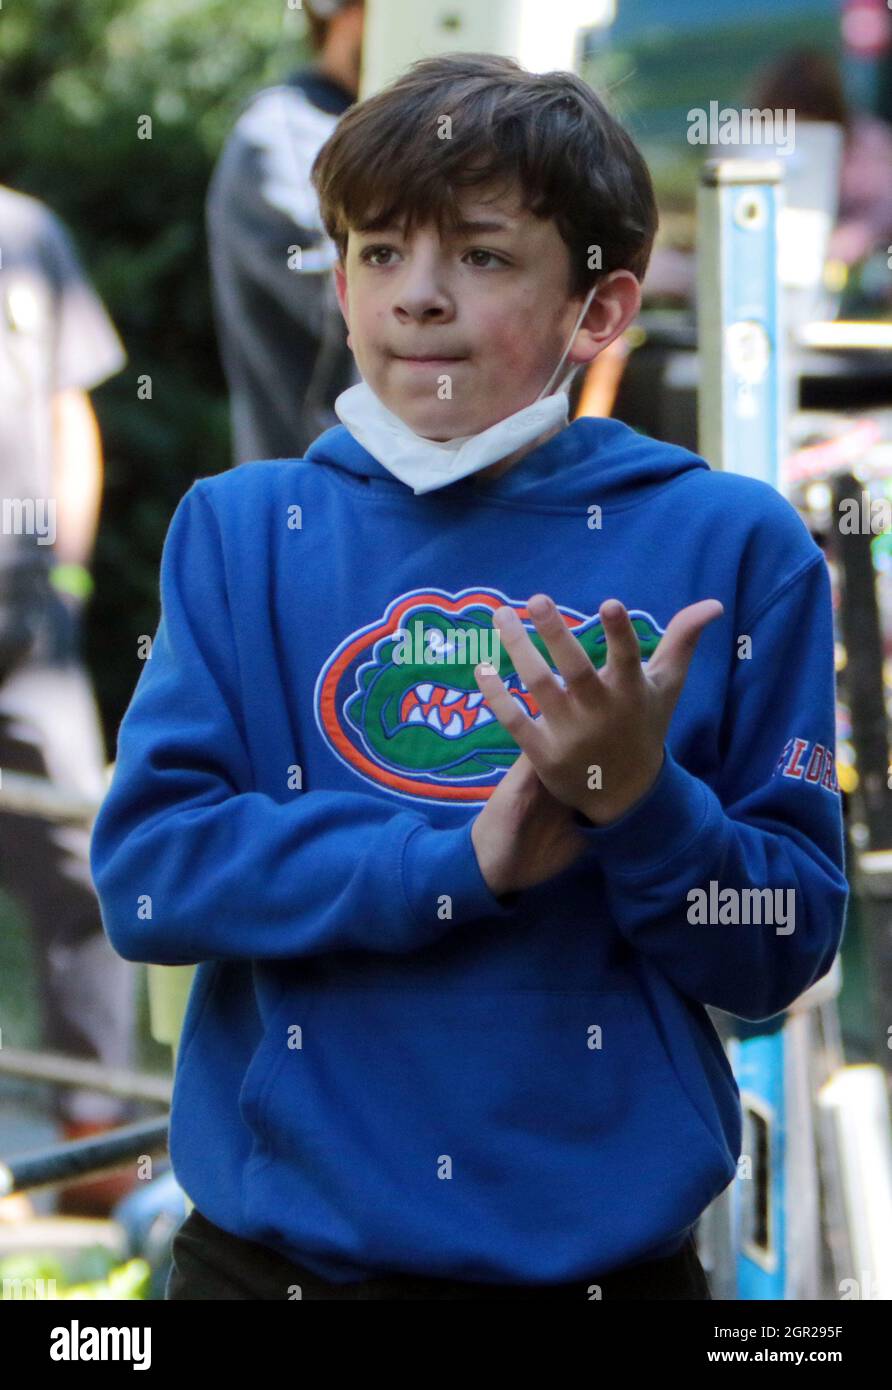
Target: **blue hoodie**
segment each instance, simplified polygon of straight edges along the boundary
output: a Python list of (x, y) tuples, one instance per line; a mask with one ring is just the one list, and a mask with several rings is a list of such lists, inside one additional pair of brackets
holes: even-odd
[[(472, 476), (420, 497), (394, 478), (340, 425), (321, 434), (304, 458), (253, 462), (196, 482), (177, 505), (162, 552), (160, 623), (119, 731), (115, 774), (92, 831), (91, 861), (107, 935), (128, 961), (198, 964), (178, 1055), (170, 1128), (170, 1153), (176, 1177), (203, 1215), (232, 1233), (262, 1243), (336, 1283), (392, 1271), (488, 1282), (545, 1283), (575, 1280), (678, 1250), (697, 1217), (734, 1177), (741, 1144), (740, 1094), (705, 1004), (756, 1021), (781, 1012), (830, 968), (841, 938), (847, 894), (840, 793), (835, 774), (834, 644), (827, 564), (792, 505), (765, 483), (716, 471), (687, 450), (640, 436), (617, 420), (577, 419), (493, 482)], [(611, 595), (631, 610), (645, 661), (676, 611), (700, 599), (719, 598), (726, 612), (703, 630), (666, 739), (665, 765), (648, 795), (610, 826), (586, 829), (586, 852), (564, 872), (533, 889), (494, 898), (477, 866), (470, 825), (518, 749), (482, 703), (472, 674), (499, 605), (523, 606), (536, 590), (551, 594), (598, 667), (605, 657), (597, 607)], [(501, 673), (520, 702), (535, 712), (503, 649)], [(397, 644), (421, 632), (425, 651)]]

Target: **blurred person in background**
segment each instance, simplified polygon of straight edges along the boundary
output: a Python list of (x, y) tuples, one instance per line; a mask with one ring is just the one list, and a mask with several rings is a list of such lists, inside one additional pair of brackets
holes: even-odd
[[(885, 263), (892, 240), (892, 126), (878, 117), (853, 109), (846, 100), (839, 64), (830, 54), (817, 50), (789, 50), (759, 71), (753, 79), (748, 97), (739, 105), (762, 110), (795, 110), (796, 122), (833, 122), (841, 127), (844, 135), (837, 221), (830, 238), (827, 256), (851, 269), (881, 253)], [(643, 289), (644, 299), (674, 299), (693, 306), (696, 292), (696, 261), (694, 252), (660, 245), (654, 251)], [(884, 296), (892, 300), (892, 276), (885, 274), (880, 281)], [(710, 157), (722, 154), (720, 149), (709, 151)]]
[[(358, 97), (365, 4), (360, 0), (304, 0), (314, 62), (251, 97), (242, 108), (213, 172), (207, 198), (206, 216), (212, 291), (219, 346), (230, 395), (234, 462), (280, 457), (299, 457), (320, 432), (339, 423), (332, 406), (337, 395), (359, 380), (336, 297), (332, 270), (337, 253), (322, 224), (309, 174), (314, 158), (343, 113)], [(301, 249), (299, 264), (293, 248)]]
[(831, 236), (828, 255), (850, 267), (864, 260), (892, 241), (892, 127), (880, 118), (851, 108), (847, 103), (838, 62), (822, 51), (802, 50), (785, 53), (756, 78), (752, 104), (760, 109), (795, 108), (796, 120), (833, 122), (843, 128), (844, 140), (837, 223)]
[[(110, 319), (85, 274), (65, 226), (41, 201), (0, 185), (0, 724), (0, 770), (47, 780), (59, 796), (99, 803), (105, 791), (105, 748), (91, 683), (81, 658), (81, 613), (92, 586), (89, 570), (101, 498), (102, 463), (99, 430), (87, 392), (124, 367), (127, 357)], [(64, 824), (3, 807), (0, 785), (0, 885), (24, 911), (34, 945), (44, 1048), (112, 1068), (130, 1066), (135, 1016), (135, 968), (113, 951), (105, 935), (89, 869), (87, 824)], [(58, 1086), (53, 1092), (53, 1115), (66, 1139), (78, 1139), (111, 1128), (131, 1117), (128, 1105), (104, 1093)], [(129, 1174), (111, 1174), (60, 1190), (58, 1211), (102, 1215), (133, 1185)]]

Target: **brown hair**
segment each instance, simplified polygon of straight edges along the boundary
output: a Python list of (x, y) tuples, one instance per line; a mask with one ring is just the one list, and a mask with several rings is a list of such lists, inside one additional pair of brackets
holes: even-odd
[(847, 129), (851, 121), (839, 66), (834, 57), (820, 50), (803, 49), (785, 52), (769, 66), (759, 72), (754, 83), (753, 104), (759, 108), (778, 109), (794, 108), (797, 119), (834, 122)]
[[(404, 222), (407, 236), (416, 225), (434, 221), (441, 235), (456, 229), (460, 219), (457, 190), (492, 183), (505, 193), (516, 180), (524, 208), (538, 217), (553, 217), (571, 255), (570, 297), (584, 294), (601, 276), (624, 267), (640, 280), (644, 277), (659, 219), (649, 171), (634, 142), (589, 86), (571, 72), (531, 73), (509, 58), (489, 54), (455, 53), (416, 61), (391, 85), (348, 109), (314, 160), (310, 178), (318, 194), (323, 224), (345, 262), (349, 229), (369, 231)], [(589, 268), (590, 247), (600, 246), (601, 269)], [(451, 117), (451, 138), (437, 138), (445, 116)]]

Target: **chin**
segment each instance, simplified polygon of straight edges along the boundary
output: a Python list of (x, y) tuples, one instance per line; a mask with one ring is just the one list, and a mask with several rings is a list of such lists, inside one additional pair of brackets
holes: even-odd
[(415, 433), (433, 442), (444, 443), (459, 437), (463, 438), (480, 433), (479, 429), (471, 425), (451, 425), (447, 428), (440, 424), (417, 423), (410, 426)]
[(460, 436), (462, 437), (479, 432), (479, 427), (460, 420), (437, 418), (432, 418), (415, 410), (408, 404), (388, 406), (414, 433), (432, 441), (443, 443)]

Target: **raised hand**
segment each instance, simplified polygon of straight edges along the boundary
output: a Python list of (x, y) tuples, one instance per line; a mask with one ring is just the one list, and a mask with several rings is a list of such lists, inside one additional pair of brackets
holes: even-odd
[(646, 795), (659, 774), (664, 758), (664, 740), (698, 641), (705, 626), (725, 611), (718, 599), (703, 599), (677, 612), (646, 665), (642, 664), (638, 640), (626, 609), (618, 600), (606, 600), (599, 608), (607, 639), (607, 662), (599, 672), (548, 596), (538, 593), (526, 606), (564, 684), (536, 650), (514, 609), (502, 606), (493, 614), (501, 640), (541, 713), (534, 720), (505, 689), (491, 665), (484, 663), (474, 668), (478, 686), (494, 716), (528, 757), (544, 787), (561, 803), (583, 813), (594, 825), (606, 825), (617, 819)]

